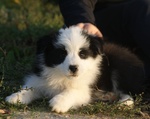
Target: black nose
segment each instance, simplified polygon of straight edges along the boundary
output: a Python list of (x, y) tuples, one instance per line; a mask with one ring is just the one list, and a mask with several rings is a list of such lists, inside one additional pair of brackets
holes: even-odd
[(78, 69), (78, 66), (76, 65), (70, 65), (69, 68), (72, 73), (76, 73)]

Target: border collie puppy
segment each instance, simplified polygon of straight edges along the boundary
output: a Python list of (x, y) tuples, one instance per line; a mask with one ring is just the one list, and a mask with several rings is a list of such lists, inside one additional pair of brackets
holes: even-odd
[(49, 102), (49, 106), (52, 107), (52, 111), (57, 111), (55, 112), (62, 113), (67, 112), (71, 108), (75, 108), (79, 106), (88, 104), (91, 100), (93, 92), (92, 91), (92, 87), (96, 86), (100, 89), (113, 92), (119, 96), (119, 101), (121, 102), (128, 99), (133, 100), (133, 98), (129, 95), (132, 94), (140, 93), (142, 87), (142, 82), (144, 77), (143, 64), (138, 58), (127, 49), (114, 44), (108, 43), (103, 43), (103, 40), (97, 37), (89, 35), (81, 29), (77, 27), (69, 27), (71, 28), (61, 29), (59, 32), (53, 36), (49, 36), (45, 37), (38, 41), (37, 46), (37, 56), (35, 65), (35, 69), (33, 73), (25, 78), (25, 83), (22, 90), (7, 97), (6, 96), (6, 101), (14, 104), (18, 102), (25, 104), (30, 104), (33, 100), (46, 96), (50, 99)]

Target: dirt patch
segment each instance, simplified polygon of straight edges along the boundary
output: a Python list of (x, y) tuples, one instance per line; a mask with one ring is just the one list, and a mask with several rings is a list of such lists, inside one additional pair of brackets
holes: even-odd
[[(48, 112), (50, 113), (46, 112), (32, 112), (29, 111), (25, 112), (15, 112), (10, 116), (5, 116), (6, 119), (126, 119), (125, 117), (115, 116), (117, 117), (106, 116), (101, 114), (93, 115), (82, 115), (78, 114), (80, 115), (76, 114), (75, 115), (67, 114), (60, 114), (54, 113)], [(141, 119), (141, 117), (135, 117), (135, 119)], [(150, 119), (150, 117), (146, 117), (145, 119)], [(0, 119), (4, 119), (2, 118), (0, 117)], [(134, 119), (133, 117), (132, 119)]]

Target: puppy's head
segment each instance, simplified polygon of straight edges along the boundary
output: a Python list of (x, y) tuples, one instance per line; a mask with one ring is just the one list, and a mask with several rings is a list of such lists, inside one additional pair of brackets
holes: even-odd
[(80, 76), (83, 74), (85, 75), (85, 73), (90, 73), (90, 71), (95, 70), (94, 68), (98, 67), (102, 57), (101, 58), (102, 51), (103, 53), (102, 45), (102, 41), (100, 38), (93, 36), (89, 35), (86, 33), (81, 29), (77, 27), (69, 27), (71, 28), (62, 29), (56, 34), (53, 36), (48, 36), (44, 38), (43, 38), (38, 42), (37, 55), (42, 54), (43, 58), (43, 60), (42, 64), (56, 71), (63, 76), (70, 78), (72, 78)]

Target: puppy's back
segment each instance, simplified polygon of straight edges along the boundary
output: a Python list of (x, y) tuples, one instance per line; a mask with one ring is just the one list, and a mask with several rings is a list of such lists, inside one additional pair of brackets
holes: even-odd
[(107, 85), (108, 88), (106, 89), (113, 90), (117, 90), (115, 89), (114, 88), (114, 84), (117, 89), (118, 90), (124, 93), (130, 93), (135, 94), (140, 93), (143, 89), (143, 84), (145, 76), (144, 70), (144, 66), (142, 61), (133, 53), (126, 48), (119, 46), (115, 44), (107, 43), (105, 43), (103, 47), (104, 56), (102, 66), (102, 72), (103, 72), (100, 80), (99, 85)]

